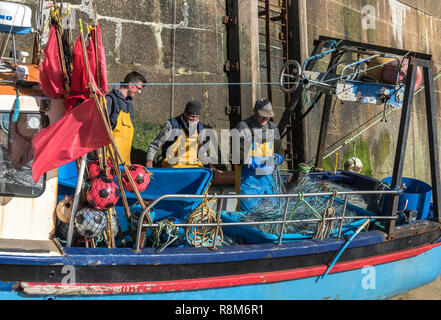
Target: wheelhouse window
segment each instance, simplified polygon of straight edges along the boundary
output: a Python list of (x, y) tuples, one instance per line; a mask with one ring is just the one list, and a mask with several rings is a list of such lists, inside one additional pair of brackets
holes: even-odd
[(13, 122), (13, 113), (9, 112), (0, 112), (0, 176), (0, 196), (33, 197), (37, 197), (41, 195), (45, 189), (46, 175), (42, 176), (37, 183), (34, 183), (32, 177), (32, 164), (33, 160), (32, 147), (32, 136), (44, 127), (48, 120), (46, 115), (42, 113), (19, 113), (17, 121)]

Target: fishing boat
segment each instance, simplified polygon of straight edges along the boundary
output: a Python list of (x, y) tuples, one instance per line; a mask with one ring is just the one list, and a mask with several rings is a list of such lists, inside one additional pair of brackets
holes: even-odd
[[(378, 180), (348, 171), (312, 172), (304, 177), (311, 186), (324, 181), (351, 186), (352, 190), (318, 189), (305, 189), (301, 192), (269, 195), (240, 195), (213, 191), (211, 170), (204, 168), (170, 169), (152, 168), (150, 185), (142, 192), (126, 192), (127, 203), (118, 202), (114, 208), (118, 227), (106, 224), (116, 236), (113, 244), (108, 238), (100, 241), (75, 236), (75, 215), (78, 211), (72, 210), (64, 240), (57, 235), (57, 228), (60, 224), (57, 206), (66, 195), (79, 195), (83, 181), (84, 163), (71, 162), (46, 173), (35, 183), (32, 179), (32, 157), (27, 158), (31, 137), (63, 116), (63, 99), (45, 98), (38, 85), (38, 70), (36, 65), (21, 63), (15, 55), (9, 62), (2, 62), (0, 89), (2, 97), (1, 111), (2, 123), (1, 129), (0, 224), (0, 299), (108, 299), (185, 300), (370, 299), (386, 299), (436, 280), (441, 272), (441, 232), (439, 198), (440, 189), (438, 148), (431, 65), (425, 57), (415, 53), (410, 64), (402, 105), (402, 115), (393, 175), (387, 185)], [(416, 69), (414, 65), (424, 67), (432, 178), (429, 194), (422, 182), (416, 181), (418, 187), (412, 189), (409, 181), (404, 189), (402, 173), (412, 100)], [(278, 202), (281, 214), (277, 219), (257, 221), (243, 220), (246, 213), (235, 210), (234, 203), (243, 198), (258, 198)], [(311, 198), (318, 199), (327, 206), (318, 216), (301, 219), (292, 214), (301, 202)], [(31, 25), (24, 19), (16, 19), (24, 22), (24, 26), (8, 25), (7, 34), (14, 36)], [(353, 195), (369, 197), (370, 201), (365, 209), (350, 202)], [(290, 227), (304, 222), (317, 226), (313, 233)], [(387, 49), (342, 41), (341, 45), (374, 50)], [(21, 10), (28, 14), (27, 7), (17, 4), (10, 4), (11, 17)], [(338, 205), (342, 210), (339, 216), (331, 214)], [(151, 245), (157, 234), (157, 245)], [(249, 309), (240, 312), (261, 312)], [(127, 206), (132, 217), (127, 217)], [(174, 231), (161, 233), (154, 230)]]

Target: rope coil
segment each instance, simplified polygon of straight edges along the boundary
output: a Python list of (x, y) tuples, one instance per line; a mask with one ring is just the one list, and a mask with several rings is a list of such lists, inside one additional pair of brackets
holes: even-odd
[[(198, 247), (215, 246), (220, 245), (223, 241), (223, 232), (221, 226), (197, 226), (197, 224), (208, 223), (215, 223), (219, 224), (220, 220), (219, 221), (215, 211), (209, 207), (209, 201), (216, 201), (216, 195), (209, 200), (207, 194), (202, 202), (190, 214), (187, 219), (187, 223), (194, 225), (186, 228), (186, 233), (185, 233), (187, 242), (191, 245)], [(217, 231), (217, 237), (215, 236)]]

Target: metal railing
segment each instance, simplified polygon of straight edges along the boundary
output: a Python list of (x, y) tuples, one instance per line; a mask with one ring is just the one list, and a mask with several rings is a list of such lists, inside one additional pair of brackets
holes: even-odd
[[(344, 220), (355, 219), (360, 219), (393, 220), (397, 218), (397, 215), (389, 216), (345, 216), (349, 195), (381, 195), (379, 194), (398, 196), (402, 194), (403, 190), (399, 190), (365, 191), (320, 192), (316, 193), (292, 194), (253, 195), (219, 195), (215, 194), (211, 195), (170, 194), (160, 196), (151, 202), (142, 212), (139, 217), (136, 234), (136, 241), (135, 250), (139, 252), (141, 240), (142, 228), (153, 228), (161, 226), (157, 223), (147, 224), (143, 224), (145, 216), (156, 204), (165, 199), (203, 199), (208, 197), (209, 199), (214, 197), (221, 200), (221, 204), (219, 205), (218, 220), (216, 223), (203, 223), (191, 224), (187, 223), (173, 224), (177, 227), (217, 227), (215, 239), (216, 239), (218, 228), (224, 226), (251, 225), (273, 224), (278, 225), (282, 225), (278, 243), (280, 245), (283, 239), (283, 235), (286, 224), (290, 224), (306, 222), (318, 222), (325, 221), (340, 220), (339, 233), (340, 238)], [(220, 222), (220, 215), (222, 208), (223, 199), (242, 199), (244, 198), (259, 198), (263, 199), (268, 198), (275, 199), (273, 198), (287, 199), (284, 211), (283, 220), (269, 221), (226, 222)], [(287, 220), (288, 206), (291, 198), (297, 198), (302, 195), (305, 198), (317, 196), (339, 196), (345, 196), (343, 211), (341, 217), (335, 217), (291, 220)], [(215, 246), (216, 241), (213, 241), (213, 246)]]

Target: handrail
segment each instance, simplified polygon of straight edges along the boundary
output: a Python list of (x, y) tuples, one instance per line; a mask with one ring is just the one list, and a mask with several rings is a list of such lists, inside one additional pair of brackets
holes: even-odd
[[(392, 216), (368, 216), (364, 217), (360, 216), (353, 217), (347, 216), (319, 219), (287, 220), (285, 216), (283, 220), (277, 221), (257, 221), (241, 222), (215, 223), (202, 223), (196, 225), (199, 227), (205, 226), (246, 225), (279, 224), (282, 224), (282, 231), (286, 223), (315, 222), (332, 220), (359, 219), (365, 219), (369, 218), (374, 219), (384, 219), (389, 220), (396, 219), (396, 215)], [(175, 194), (166, 194), (154, 199), (142, 212), (138, 220), (138, 225), (136, 235), (136, 241), (135, 250), (140, 251), (140, 245), (141, 231), (142, 227), (157, 227), (160, 225), (155, 223), (149, 224), (143, 224), (145, 216), (157, 203), (163, 200), (172, 198), (176, 199), (203, 199), (209, 196), (207, 195)], [(397, 190), (360, 191), (325, 192), (309, 193), (302, 194), (303, 197), (324, 196), (332, 196), (343, 195), (347, 196), (353, 194), (362, 195), (375, 195), (379, 194), (400, 195), (404, 192), (401, 188)], [(283, 194), (261, 195), (218, 195), (214, 195), (218, 199), (231, 199), (254, 198), (279, 198), (284, 199), (297, 198), (301, 194)], [(175, 224), (175, 226), (181, 227), (194, 226), (194, 224), (184, 224)], [(287, 207), (289, 201), (287, 201), (285, 212)], [(278, 242), (281, 243), (281, 237)], [(282, 233), (280, 235), (282, 238)]]

